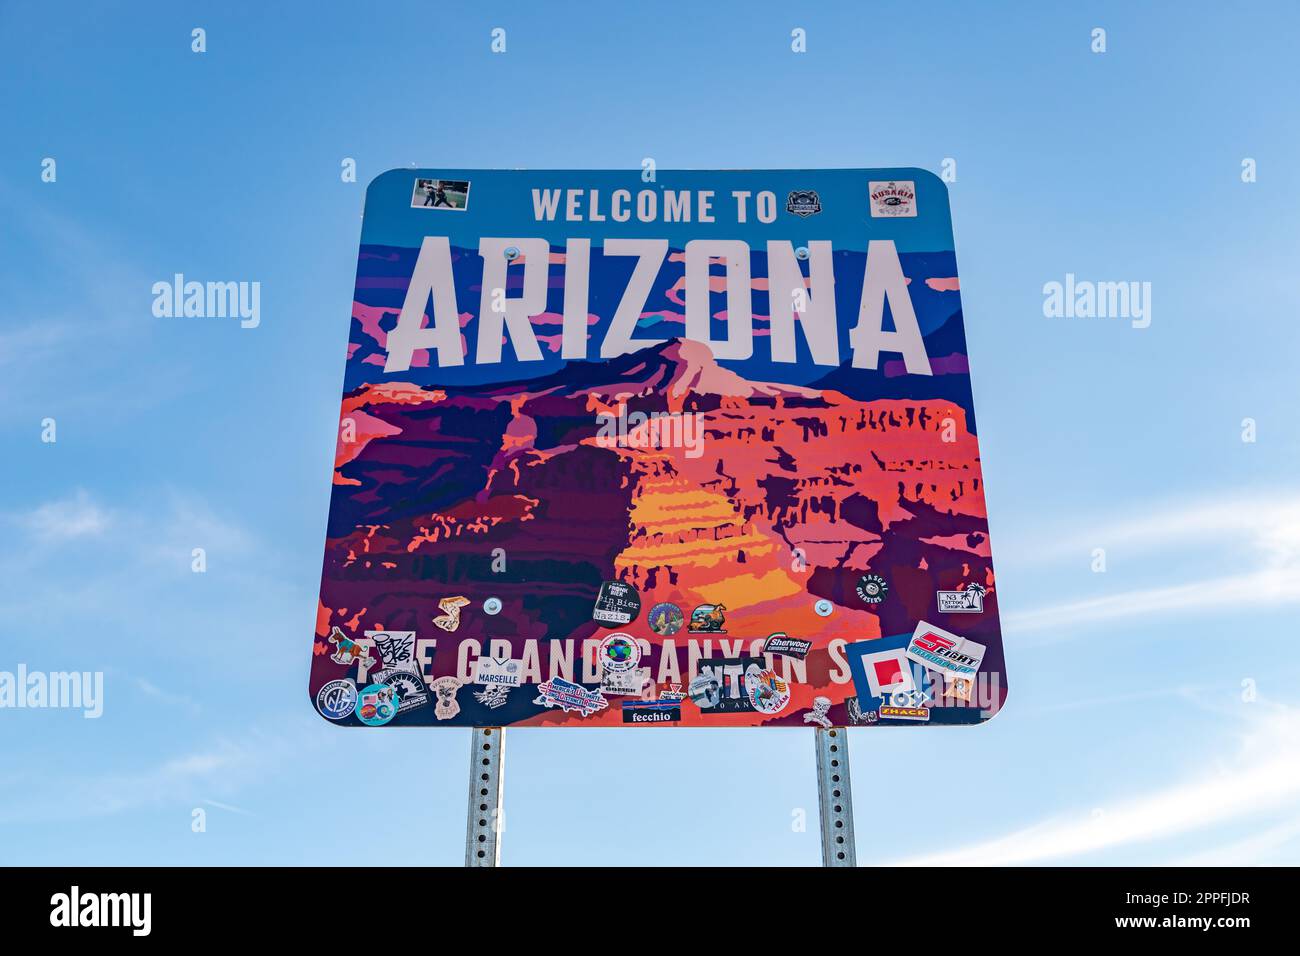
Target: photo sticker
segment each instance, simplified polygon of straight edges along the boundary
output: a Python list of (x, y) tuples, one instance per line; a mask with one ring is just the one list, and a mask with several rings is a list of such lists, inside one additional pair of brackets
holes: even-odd
[(421, 208), (444, 209), (463, 212), (467, 207), (470, 187), (470, 182), (450, 180), (416, 178), (411, 201), (411, 208)]

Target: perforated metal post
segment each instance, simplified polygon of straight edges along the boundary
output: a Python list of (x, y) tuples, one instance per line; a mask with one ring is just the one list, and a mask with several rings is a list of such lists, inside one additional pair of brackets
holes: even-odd
[(503, 804), (504, 736), (502, 727), (476, 728), (472, 731), (469, 783), (465, 867), (494, 867), (499, 865), (500, 853), (500, 836), (504, 828)]
[(816, 756), (823, 867), (856, 867), (856, 859), (852, 810), (852, 802), (847, 734), (844, 728), (837, 727), (829, 729), (816, 728)]

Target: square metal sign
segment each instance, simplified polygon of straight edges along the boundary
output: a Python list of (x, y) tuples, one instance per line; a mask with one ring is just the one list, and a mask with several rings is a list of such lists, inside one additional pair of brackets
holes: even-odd
[(980, 723), (1002, 707), (1007, 687), (947, 186), (929, 171), (901, 169), (654, 171), (389, 170), (366, 191), (309, 688), (313, 705), (326, 720), (354, 726), (921, 726)]

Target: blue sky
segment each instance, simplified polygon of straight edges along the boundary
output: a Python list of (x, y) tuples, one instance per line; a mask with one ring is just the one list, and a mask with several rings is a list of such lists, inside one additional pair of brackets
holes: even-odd
[[(1011, 686), (1008, 707), (985, 727), (851, 734), (859, 863), (1300, 863), (1300, 678), (1288, 626), (1300, 602), (1300, 480), (1296, 480), (1298, 143), (1293, 5), (1265, 3), (1248, 14), (1209, 4), (793, 4), (580, 6), (387, 4), (377, 7), (46, 4), (0, 7), (0, 86), (7, 106), (0, 174), (0, 433), (6, 453), (0, 524), (0, 670), (103, 670), (107, 686), (100, 720), (70, 710), (0, 711), (0, 863), (372, 863), (461, 862), (468, 732), (349, 733), (324, 724), (303, 702), (364, 183), (393, 166), (635, 168), (649, 155), (663, 168), (957, 165), (950, 191)], [(657, 733), (512, 731), (507, 737), (505, 864), (817, 864), (812, 736), (805, 731), (696, 731)], [(261, 323), (153, 317), (150, 287), (174, 275), (262, 283)], [(1070, 273), (1087, 280), (1151, 282), (1152, 323), (1044, 317), (1043, 286)], [(507, 30), (507, 54), (489, 52), (492, 28)], [(190, 572), (192, 548), (206, 548), (208, 573)], [(207, 29), (207, 53), (190, 52), (192, 28)], [(1092, 28), (1107, 29), (1107, 53), (1090, 52)], [(808, 53), (790, 52), (793, 28), (806, 29)], [(357, 160), (358, 183), (339, 181), (345, 157)], [(41, 442), (43, 418), (57, 420), (57, 443)], [(1242, 159), (1257, 160), (1258, 182), (1242, 182)], [(41, 182), (43, 158), (57, 160), (57, 182)], [(207, 832), (191, 832), (192, 809), (207, 811)]]

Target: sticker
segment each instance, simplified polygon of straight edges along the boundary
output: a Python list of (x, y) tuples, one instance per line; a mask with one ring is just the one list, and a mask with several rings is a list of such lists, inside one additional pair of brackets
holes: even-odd
[(813, 704), (810, 712), (806, 713), (803, 718), (805, 723), (815, 723), (828, 730), (833, 726), (828, 714), (832, 703), (830, 699), (824, 696), (818, 696), (813, 698)]
[[(870, 697), (883, 697), (897, 690), (914, 690), (915, 684), (906, 654), (902, 648), (891, 648), (883, 650), (863, 653), (861, 657), (861, 664), (864, 669)], [(869, 646), (872, 642), (864, 642)]]
[(902, 707), (891, 705), (882, 705), (879, 709), (879, 717), (883, 719), (899, 719), (925, 721), (930, 720), (930, 709), (925, 707)]
[(460, 706), (456, 698), (457, 693), (465, 682), (453, 676), (444, 676), (435, 679), (428, 685), (435, 695), (435, 715), (438, 720), (446, 720), (456, 717), (460, 712)]
[(434, 625), (448, 632), (454, 632), (459, 627), (461, 609), (471, 603), (467, 597), (461, 596), (454, 596), (441, 599), (438, 605), (443, 614), (432, 619)]
[(613, 674), (629, 672), (638, 666), (641, 656), (641, 650), (639, 644), (630, 634), (615, 632), (606, 637), (599, 645), (598, 658), (602, 673)]
[(846, 708), (850, 722), (857, 725), (866, 724), (873, 724), (877, 722), (878, 714), (876, 710), (870, 710), (864, 711), (858, 699), (856, 697), (847, 699)]
[(891, 218), (918, 216), (914, 181), (869, 181), (869, 190), (871, 217), (876, 218), (884, 217)]
[(623, 722), (628, 724), (649, 723), (671, 723), (680, 722), (681, 718), (680, 700), (670, 701), (662, 699), (653, 701), (623, 701), (621, 707)]
[[(856, 703), (849, 702), (849, 717), (855, 724), (872, 712), (882, 721), (917, 721), (948, 725), (980, 723), (982, 710), (961, 701), (949, 699), (946, 703), (931, 703), (942, 695), (941, 684), (944, 676), (908, 655), (917, 634), (904, 633), (871, 640), (854, 642), (845, 646), (843, 653), (848, 662), (856, 692)], [(923, 622), (918, 631), (923, 640), (938, 630)]]
[(787, 706), (791, 698), (791, 693), (788, 683), (776, 674), (775, 670), (751, 668), (745, 671), (745, 686), (751, 707), (756, 711), (770, 715), (778, 714)]
[(411, 200), (411, 208), (464, 211), (467, 207), (471, 182), (451, 180), (416, 178)]
[(486, 614), (493, 616), (497, 615), (502, 609), (502, 603), (497, 597), (488, 597), (483, 604), (483, 609)]
[(647, 625), (653, 633), (662, 636), (672, 636), (679, 632), (684, 624), (684, 614), (681, 608), (673, 603), (663, 602), (654, 605), (650, 611), (647, 620)]
[(428, 706), (429, 694), (419, 670), (413, 660), (405, 663), (378, 671), (371, 675), (374, 681), (394, 688), (398, 697), (398, 714), (405, 713)]
[(820, 599), (814, 603), (814, 611), (819, 616), (825, 617), (829, 616), (833, 613), (834, 607), (833, 602), (827, 599)]
[(681, 684), (669, 684), (667, 689), (659, 691), (657, 699), (661, 702), (667, 702), (669, 701), (679, 703), (686, 697), (686, 693), (682, 690)]
[(382, 683), (373, 683), (361, 690), (355, 712), (361, 722), (369, 726), (381, 726), (388, 723), (397, 714), (398, 703), (395, 689)]
[(818, 193), (812, 190), (796, 190), (788, 194), (786, 208), (788, 212), (800, 217), (806, 218), (821, 212), (821, 206)]
[(476, 660), (473, 683), (511, 687), (519, 686), (522, 678), (522, 661), (517, 659), (481, 657)]
[(354, 712), (358, 699), (356, 684), (351, 679), (337, 679), (327, 682), (316, 694), (316, 705), (319, 712), (329, 720), (343, 720)]
[(984, 645), (968, 640), (922, 621), (918, 625), (906, 649), (906, 657), (951, 679), (962, 678), (973, 678), (979, 668), (986, 649)]
[(804, 659), (812, 646), (811, 641), (787, 637), (786, 632), (775, 632), (766, 639), (763, 649), (764, 653), (777, 653), (796, 659)]
[(915, 688), (911, 690), (895, 691), (889, 695), (889, 704), (896, 707), (909, 707), (913, 708), (925, 706), (933, 700), (932, 696), (921, 688)]
[(966, 678), (951, 678), (945, 682), (942, 696), (949, 697), (967, 702), (972, 702), (974, 683), (972, 679)]
[(607, 581), (602, 583), (592, 614), (592, 619), (603, 626), (628, 625), (639, 616), (641, 609), (641, 600), (638, 591), (630, 585), (616, 581)]
[[(716, 658), (700, 661), (700, 676), (697, 681), (706, 676), (717, 685), (716, 702), (708, 705), (700, 704), (702, 712), (710, 714), (747, 713), (755, 710), (748, 691), (748, 684), (766, 669), (761, 657), (744, 656), (732, 658)], [(706, 699), (714, 697), (710, 693)]]
[(329, 643), (337, 644), (337, 650), (331, 655), (331, 659), (336, 663), (348, 665), (359, 660), (369, 663), (373, 661), (369, 648), (365, 647), (346, 637), (336, 625), (328, 638)]
[(936, 592), (938, 612), (943, 613), (981, 613), (983, 609), (983, 600), (986, 590), (982, 585), (974, 583), (961, 590)]
[(602, 693), (620, 696), (640, 696), (650, 681), (649, 668), (639, 668), (624, 672), (612, 672), (606, 671), (602, 673), (601, 686)]
[(889, 589), (887, 581), (881, 576), (876, 574), (867, 574), (860, 578), (857, 584), (856, 589), (859, 598), (868, 604), (881, 604), (887, 596)]
[(371, 631), (364, 631), (366, 636), (372, 639), (381, 656), (382, 667), (390, 667), (412, 661), (416, 631)]
[(561, 678), (555, 677), (538, 685), (539, 694), (533, 703), (549, 707), (559, 707), (565, 712), (576, 712), (585, 717), (608, 707), (608, 703), (599, 690), (589, 690), (580, 685)]
[(693, 703), (702, 709), (709, 709), (717, 706), (721, 695), (721, 683), (711, 671), (707, 673), (702, 673), (691, 681), (688, 688), (688, 693)]
[(722, 604), (703, 604), (696, 607), (692, 612), (688, 627), (688, 632), (699, 633), (725, 634), (725, 614), (726, 606)]
[(507, 701), (510, 687), (505, 685), (493, 684), (487, 686), (484, 690), (472, 692), (475, 700), (491, 709), (495, 709), (504, 705)]

